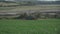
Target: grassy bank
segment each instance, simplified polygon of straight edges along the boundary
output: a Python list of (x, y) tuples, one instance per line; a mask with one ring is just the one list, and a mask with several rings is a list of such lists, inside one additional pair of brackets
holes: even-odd
[(60, 28), (59, 30), (60, 26), (60, 19), (47, 19), (49, 20), (45, 19), (47, 20), (42, 19), (40, 20), (0, 20), (0, 34), (60, 34)]

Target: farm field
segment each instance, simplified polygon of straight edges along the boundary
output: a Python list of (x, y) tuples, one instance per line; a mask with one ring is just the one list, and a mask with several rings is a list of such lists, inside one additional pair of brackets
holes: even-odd
[(39, 20), (0, 20), (0, 34), (60, 34), (60, 19), (41, 19)]
[(0, 11), (3, 10), (10, 10), (16, 8), (14, 7), (0, 7)]
[(59, 10), (60, 9), (60, 5), (38, 5), (36, 6), (23, 6), (11, 7), (0, 7), (0, 11), (8, 11), (6, 10), (11, 11), (20, 11), (31, 10)]

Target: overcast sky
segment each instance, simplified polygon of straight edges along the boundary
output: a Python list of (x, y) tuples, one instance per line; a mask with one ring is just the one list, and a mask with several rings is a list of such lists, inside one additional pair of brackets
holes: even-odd
[[(60, 1), (60, 0), (37, 0), (40, 1)], [(8, 1), (15, 1), (13, 0), (5, 0)]]
[(15, 1), (13, 0), (4, 0), (7, 1)]
[(60, 0), (38, 0), (41, 1), (60, 1)]

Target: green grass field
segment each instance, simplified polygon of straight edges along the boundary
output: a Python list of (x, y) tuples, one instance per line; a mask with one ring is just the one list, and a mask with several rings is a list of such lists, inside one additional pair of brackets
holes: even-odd
[(44, 20), (42, 19), (40, 20), (0, 20), (0, 34), (60, 34), (60, 19), (48, 19)]
[(10, 10), (16, 8), (14, 7), (0, 7), (0, 10)]

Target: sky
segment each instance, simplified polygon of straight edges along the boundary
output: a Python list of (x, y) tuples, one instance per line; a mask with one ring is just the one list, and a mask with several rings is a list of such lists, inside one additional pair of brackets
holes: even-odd
[(37, 0), (40, 1), (60, 1), (60, 0)]
[[(60, 1), (60, 0), (37, 0), (40, 1)], [(10, 1), (14, 1), (15, 0), (8, 0)], [(7, 0), (5, 0), (7, 1), (9, 1)]]
[(4, 0), (7, 1), (14, 1), (12, 0)]

